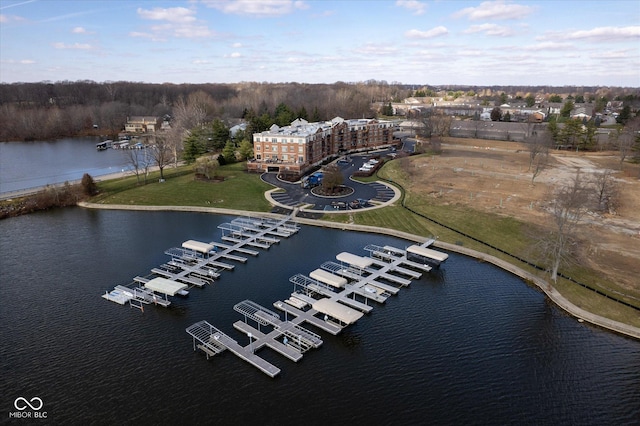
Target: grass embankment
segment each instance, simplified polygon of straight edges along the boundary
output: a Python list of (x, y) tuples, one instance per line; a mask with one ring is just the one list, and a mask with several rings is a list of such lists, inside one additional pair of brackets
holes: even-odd
[[(268, 212), (271, 208), (264, 196), (264, 192), (273, 188), (261, 180), (258, 175), (245, 173), (243, 163), (221, 166), (217, 173), (225, 178), (224, 182), (206, 182), (196, 180), (189, 166), (165, 169), (166, 182), (158, 183), (159, 173), (155, 172), (148, 177), (146, 185), (138, 184), (135, 176), (106, 181), (98, 184), (101, 193), (90, 201), (97, 203), (135, 205), (176, 205), (225, 208), (261, 212)], [(426, 196), (411, 192), (410, 181), (396, 160), (385, 165), (378, 174), (381, 178), (390, 180), (408, 189), (404, 194), (406, 206), (425, 216), (524, 259), (532, 259), (533, 236), (535, 231), (531, 226), (516, 219), (473, 210), (463, 206), (449, 206), (439, 205)], [(424, 236), (437, 236), (440, 240), (465, 246), (506, 260), (542, 277), (542, 272), (509, 256), (413, 213), (398, 203), (389, 207), (340, 215), (324, 215), (324, 220), (346, 223), (352, 221), (357, 224), (393, 229)], [(606, 298), (567, 280), (559, 279), (556, 288), (569, 300), (576, 305), (595, 314), (631, 325), (640, 327), (640, 316), (637, 311)], [(565, 274), (621, 299), (622, 289), (615, 284), (604, 279), (595, 271), (575, 265), (562, 269)], [(632, 304), (638, 301), (627, 300)], [(640, 298), (640, 294), (631, 295)]]
[(164, 170), (165, 182), (159, 183), (159, 172), (151, 173), (147, 180), (148, 184), (138, 184), (137, 179), (133, 176), (101, 182), (97, 185), (101, 193), (90, 201), (98, 203), (111, 204), (140, 205), (177, 205), (207, 207), (214, 207), (262, 212), (270, 211), (270, 205), (264, 197), (264, 192), (273, 188), (260, 179), (258, 175), (245, 173), (243, 162), (229, 165), (221, 166), (218, 170), (218, 176), (224, 177), (224, 181), (208, 181), (196, 180), (191, 166), (181, 166), (177, 168), (168, 168)]
[[(531, 225), (513, 218), (482, 212), (463, 206), (439, 205), (430, 197), (411, 192), (410, 181), (397, 162), (389, 162), (378, 173), (379, 177), (389, 180), (409, 189), (404, 192), (404, 204), (410, 209), (447, 226), (509, 253), (535, 263), (535, 254), (533, 248), (536, 242), (534, 236), (541, 231)], [(547, 274), (508, 255), (412, 213), (398, 202), (397, 205), (350, 215), (325, 215), (324, 219), (333, 221), (346, 223), (350, 221), (359, 224), (390, 228), (425, 236), (436, 236), (443, 241), (460, 245), (503, 259), (547, 280)], [(560, 293), (577, 306), (598, 315), (638, 327), (640, 327), (640, 317), (638, 311), (620, 304), (568, 280), (560, 278), (555, 286)], [(614, 297), (637, 305), (640, 294), (631, 294), (636, 300), (624, 296), (630, 290), (622, 288), (596, 271), (576, 264), (561, 268), (564, 274)]]

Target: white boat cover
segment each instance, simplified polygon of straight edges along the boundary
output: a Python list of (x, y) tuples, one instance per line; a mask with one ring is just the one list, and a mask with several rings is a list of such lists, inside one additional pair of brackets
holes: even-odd
[(193, 240), (189, 240), (182, 243), (182, 248), (193, 250), (202, 253), (206, 254), (214, 250), (215, 246), (213, 244), (205, 243)]
[(407, 248), (407, 252), (411, 253), (436, 260), (439, 262), (443, 262), (448, 259), (448, 254), (427, 248), (416, 245), (413, 245)]
[(362, 312), (357, 311), (339, 303), (326, 298), (323, 298), (313, 303), (312, 308), (317, 311), (337, 319), (343, 323), (350, 324), (354, 323), (363, 316)]
[(310, 277), (325, 284), (338, 288), (343, 288), (347, 284), (347, 280), (344, 278), (333, 274), (327, 271), (320, 269), (316, 269), (309, 274)]
[(359, 256), (347, 252), (343, 252), (336, 256), (337, 260), (359, 268), (364, 269), (371, 266), (374, 263), (371, 259)]
[(189, 285), (174, 281), (164, 278), (155, 278), (143, 285), (150, 290), (165, 294), (170, 296), (174, 296), (178, 291), (188, 288)]

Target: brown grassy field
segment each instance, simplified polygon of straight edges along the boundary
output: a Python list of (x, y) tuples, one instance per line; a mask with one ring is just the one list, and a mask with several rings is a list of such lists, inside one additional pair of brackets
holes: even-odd
[(433, 204), (463, 207), (515, 218), (527, 223), (533, 223), (543, 228), (548, 227), (551, 217), (544, 209), (554, 189), (567, 182), (575, 176), (578, 169), (584, 178), (607, 169), (613, 170), (618, 189), (617, 206), (614, 212), (606, 213), (589, 212), (579, 227), (579, 243), (576, 257), (584, 264), (601, 274), (610, 283), (614, 283), (618, 290), (640, 300), (640, 189), (639, 170), (637, 165), (625, 164), (621, 170), (617, 152), (580, 153), (565, 151), (553, 151), (548, 168), (541, 172), (532, 184), (532, 174), (529, 170), (529, 153), (526, 146), (520, 143), (469, 139), (447, 138), (443, 144), (442, 155), (412, 157), (409, 163), (403, 167), (410, 176), (410, 192), (428, 196)]

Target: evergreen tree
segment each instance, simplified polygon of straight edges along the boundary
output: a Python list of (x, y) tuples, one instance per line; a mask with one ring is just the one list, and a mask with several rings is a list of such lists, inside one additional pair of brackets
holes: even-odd
[(531, 107), (535, 105), (535, 98), (533, 95), (529, 94), (529, 95), (525, 97), (526, 106), (529, 107)]
[(300, 118), (308, 121), (309, 119), (308, 113), (307, 112), (304, 106), (301, 106), (296, 115), (297, 115), (297, 118)]
[(223, 157), (226, 164), (230, 164), (236, 162), (235, 147), (235, 146), (231, 140), (228, 140), (222, 152), (222, 157)]
[(563, 106), (563, 107), (560, 112), (560, 116), (565, 118), (569, 118), (574, 107), (574, 103), (570, 100), (568, 100)]
[(253, 146), (249, 140), (245, 139), (240, 143), (238, 150), (242, 160), (246, 160), (250, 158), (253, 158), (254, 155)]
[(222, 150), (226, 143), (229, 138), (229, 134), (230, 130), (220, 119), (215, 119), (211, 124), (212, 134), (212, 148), (217, 151)]
[(616, 119), (617, 123), (623, 124), (624, 125), (631, 117), (631, 108), (629, 105), (625, 105), (620, 113)]
[(188, 164), (192, 163), (200, 156), (206, 152), (206, 150), (201, 138), (196, 134), (198, 133), (193, 132), (185, 139), (184, 143), (184, 147), (182, 155), (182, 159)]

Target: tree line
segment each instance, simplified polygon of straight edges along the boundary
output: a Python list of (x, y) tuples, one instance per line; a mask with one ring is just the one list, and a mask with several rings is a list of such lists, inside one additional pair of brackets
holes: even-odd
[(339, 115), (346, 118), (359, 117), (374, 117), (377, 112), (372, 110), (372, 102), (398, 101), (410, 95), (411, 89), (403, 85), (372, 81), (357, 83), (314, 84), (245, 82), (233, 84), (152, 84), (132, 82), (121, 82), (66, 81), (55, 82), (0, 84), (0, 141), (40, 140), (91, 135), (114, 135), (121, 131), (128, 116), (176, 116), (176, 109), (196, 99), (207, 123), (217, 118), (228, 124), (241, 118), (250, 119), (252, 128), (261, 129), (271, 121), (272, 115), (276, 123), (283, 123), (293, 117), (289, 122), (301, 115), (317, 120), (327, 120)]

